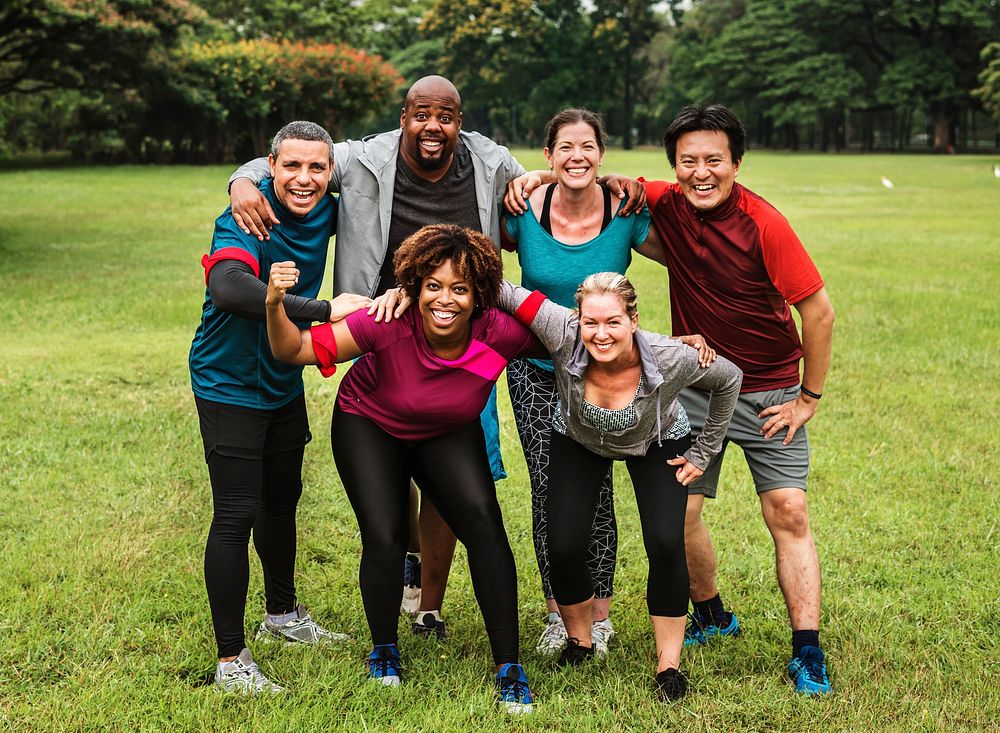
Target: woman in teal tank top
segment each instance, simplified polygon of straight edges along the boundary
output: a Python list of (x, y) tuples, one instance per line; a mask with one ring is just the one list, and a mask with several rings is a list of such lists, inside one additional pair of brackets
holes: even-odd
[[(655, 242), (647, 242), (651, 224), (647, 209), (630, 217), (614, 216), (611, 192), (597, 181), (605, 150), (605, 133), (599, 117), (585, 109), (566, 109), (548, 121), (544, 154), (556, 182), (536, 187), (527, 200), (527, 211), (518, 216), (506, 215), (500, 228), (507, 248), (516, 249), (522, 272), (522, 287), (541, 292), (558, 304), (573, 308), (576, 288), (590, 274), (605, 271), (623, 274), (631, 261), (632, 249), (657, 260), (662, 257)], [(550, 586), (545, 507), (551, 421), (558, 399), (550, 361), (515, 359), (507, 366), (508, 384), (516, 424), (528, 467), (531, 486), (534, 547), (548, 608), (548, 621), (536, 648), (541, 654), (556, 655), (566, 646), (567, 635)], [(593, 637), (595, 651), (602, 657), (614, 632), (609, 616), (617, 549), (617, 533), (613, 505), (612, 477), (609, 469), (602, 485), (590, 545), (589, 566), (595, 591)]]

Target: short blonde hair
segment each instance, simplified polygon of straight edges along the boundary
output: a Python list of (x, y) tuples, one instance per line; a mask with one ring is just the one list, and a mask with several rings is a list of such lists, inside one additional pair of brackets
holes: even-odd
[(630, 319), (636, 318), (638, 314), (637, 303), (637, 294), (634, 287), (628, 278), (621, 274), (613, 272), (601, 272), (590, 275), (578, 286), (575, 296), (576, 306), (579, 313), (583, 299), (589, 295), (600, 294), (612, 294), (618, 296), (623, 303), (627, 314)]

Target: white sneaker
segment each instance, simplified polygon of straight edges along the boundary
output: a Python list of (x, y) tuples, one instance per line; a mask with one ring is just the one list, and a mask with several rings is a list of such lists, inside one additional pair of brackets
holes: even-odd
[(350, 637), (346, 634), (331, 631), (321, 626), (313, 620), (303, 605), (299, 604), (295, 609), (296, 617), (282, 625), (277, 625), (271, 622), (266, 614), (259, 626), (254, 641), (263, 642), (283, 642), (287, 644), (299, 643), (314, 644), (326, 644), (349, 641)]
[(284, 692), (284, 688), (274, 683), (261, 672), (253, 660), (249, 649), (244, 648), (235, 660), (217, 664), (214, 680), (215, 687), (223, 691), (245, 695), (274, 694)]
[(538, 653), (545, 656), (553, 656), (560, 653), (566, 646), (568, 637), (561, 615), (555, 612), (552, 612), (548, 614), (546, 627), (540, 637), (535, 650)]
[(599, 621), (595, 621), (592, 625), (592, 641), (595, 655), (598, 659), (602, 659), (608, 654), (608, 645), (615, 634), (610, 618)]

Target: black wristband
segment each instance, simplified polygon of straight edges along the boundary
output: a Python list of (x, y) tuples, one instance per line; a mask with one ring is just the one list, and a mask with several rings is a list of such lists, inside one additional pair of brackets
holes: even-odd
[(804, 385), (800, 387), (800, 391), (804, 394), (814, 399), (818, 400), (822, 398), (822, 393), (816, 393), (808, 389)]

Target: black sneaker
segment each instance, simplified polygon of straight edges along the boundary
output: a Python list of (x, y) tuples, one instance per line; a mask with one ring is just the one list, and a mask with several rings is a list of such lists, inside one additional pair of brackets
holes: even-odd
[(433, 613), (418, 614), (418, 618), (413, 623), (411, 629), (414, 635), (427, 638), (435, 638), (441, 640), (446, 639), (448, 635), (445, 622), (436, 618)]
[(580, 646), (579, 638), (569, 637), (566, 646), (561, 655), (557, 663), (558, 666), (576, 666), (594, 658), (595, 651), (593, 646), (587, 647)]
[(671, 668), (656, 674), (655, 678), (657, 689), (657, 693), (660, 700), (664, 702), (669, 702), (677, 700), (684, 696), (687, 690), (687, 678), (682, 672), (675, 668)]

